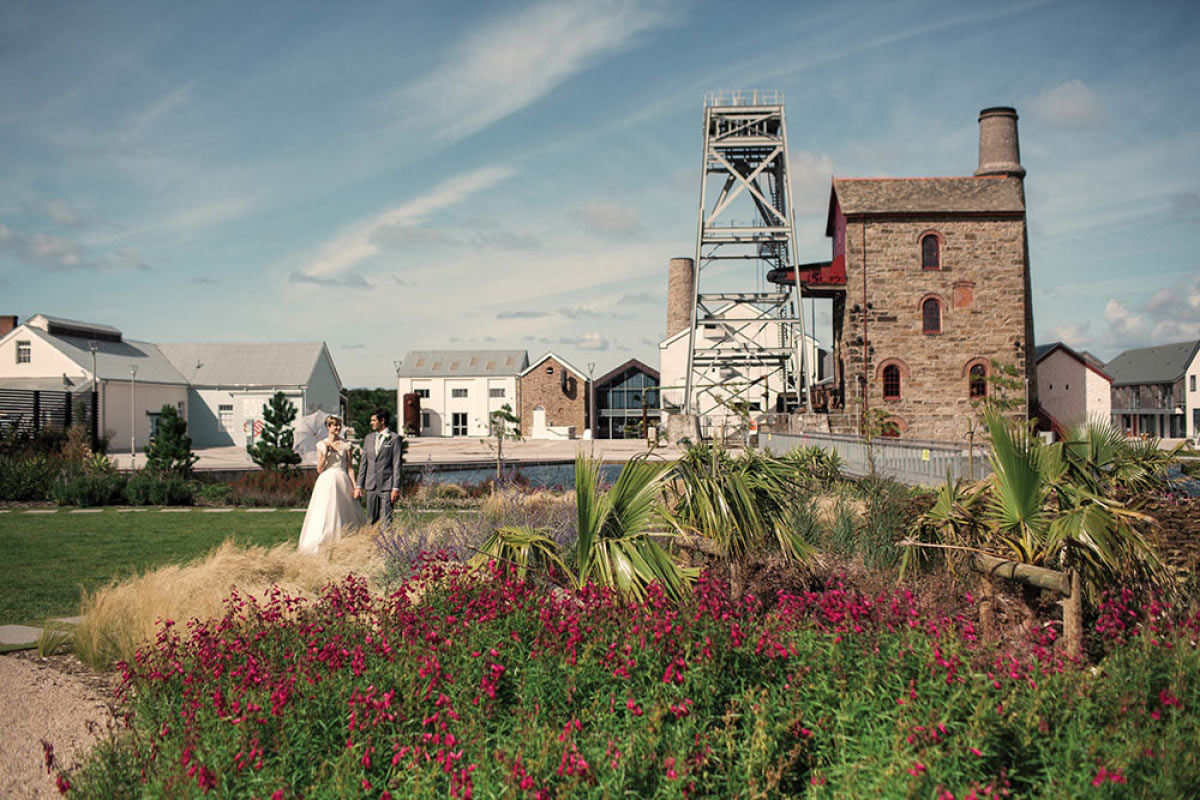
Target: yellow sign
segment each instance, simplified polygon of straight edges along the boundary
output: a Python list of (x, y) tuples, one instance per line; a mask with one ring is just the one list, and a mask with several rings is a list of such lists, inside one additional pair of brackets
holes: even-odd
[(922, 449), (922, 461), (930, 461), (931, 453), (930, 449)]

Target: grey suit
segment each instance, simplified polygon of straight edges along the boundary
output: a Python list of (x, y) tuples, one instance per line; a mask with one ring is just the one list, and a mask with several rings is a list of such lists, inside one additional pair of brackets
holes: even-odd
[(357, 486), (366, 493), (368, 517), (372, 524), (377, 523), (382, 515), (385, 524), (390, 526), (392, 519), (392, 504), (389, 492), (399, 489), (402, 470), (401, 438), (396, 434), (386, 429), (380, 433), (385, 436), (382, 445), (378, 447), (379, 433), (373, 431), (365, 436), (361, 461), (357, 476)]

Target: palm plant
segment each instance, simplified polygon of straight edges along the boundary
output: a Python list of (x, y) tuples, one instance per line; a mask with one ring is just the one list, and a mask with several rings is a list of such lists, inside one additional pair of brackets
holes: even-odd
[(491, 533), (468, 563), (471, 567), (482, 567), (493, 561), (498, 562), (502, 567), (511, 568), (519, 581), (524, 581), (530, 570), (547, 571), (551, 568), (557, 568), (565, 574), (570, 574), (558, 554), (556, 542), (542, 531), (526, 525), (514, 526), (501, 526)]

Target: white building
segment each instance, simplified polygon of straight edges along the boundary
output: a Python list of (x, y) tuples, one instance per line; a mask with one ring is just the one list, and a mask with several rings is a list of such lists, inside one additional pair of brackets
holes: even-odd
[(331, 356), (323, 342), (297, 342), (293, 343), (162, 343), (157, 346), (188, 384), (189, 434), (196, 446), (243, 446), (250, 443), (263, 418), (263, 407), (276, 392), (283, 391), (301, 416), (320, 410), (330, 414), (338, 414), (343, 406), (342, 385)]
[(530, 364), (525, 350), (468, 350), (464, 351), (418, 350), (409, 352), (397, 368), (397, 407), (400, 411), (399, 427), (404, 428), (404, 395), (414, 393), (420, 397), (420, 436), (455, 436), (486, 437), (490, 432), (490, 413), (507, 404), (517, 413), (519, 376)]
[[(776, 399), (785, 389), (780, 371), (773, 367), (727, 368), (721, 371), (712, 366), (706, 376), (706, 382), (728, 387), (719, 393), (726, 399), (747, 400), (751, 414), (774, 412)], [(660, 360), (661, 400), (664, 414), (681, 409), (684, 401), (689, 345), (689, 328), (685, 327), (660, 342)], [(703, 327), (704, 346), (726, 348), (733, 352), (744, 346), (747, 336), (761, 347), (779, 347), (779, 324), (758, 325), (707, 323)], [(815, 338), (806, 334), (805, 364), (809, 382), (814, 385), (821, 377), (821, 351)], [(745, 318), (763, 313), (751, 304), (731, 302), (714, 312), (713, 317)], [(717, 399), (707, 392), (700, 395), (699, 406), (694, 412), (708, 417), (710, 422), (733, 414), (722, 414)]]
[(0, 386), (37, 380), (71, 384), (74, 392), (90, 392), (93, 378), (98, 383), (100, 431), (109, 437), (110, 451), (128, 452), (133, 431), (135, 448), (141, 450), (156, 431), (162, 405), (173, 404), (186, 420), (194, 447), (247, 444), (266, 400), (277, 391), (285, 391), (301, 414), (321, 409), (333, 413), (341, 408), (341, 383), (324, 343), (242, 344), (208, 343), (157, 344), (127, 339), (114, 327), (37, 314), (0, 337)]
[(1064, 429), (1090, 421), (1110, 422), (1113, 378), (1105, 372), (1101, 363), (1085, 353), (1080, 353), (1060, 342), (1036, 346), (1035, 353), (1038, 388), (1038, 401), (1042, 412), (1049, 417), (1051, 425)]

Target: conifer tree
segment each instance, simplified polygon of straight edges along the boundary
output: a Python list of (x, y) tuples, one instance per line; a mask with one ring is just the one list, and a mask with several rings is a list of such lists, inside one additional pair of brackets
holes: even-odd
[(247, 446), (247, 451), (253, 461), (264, 470), (284, 470), (301, 462), (301, 456), (293, 450), (294, 432), (291, 426), (296, 417), (296, 408), (282, 391), (278, 391), (263, 407), (263, 429), (256, 444)]
[(150, 442), (146, 449), (147, 469), (155, 472), (166, 473), (173, 473), (185, 478), (191, 477), (192, 469), (198, 458), (191, 450), (191, 440), (187, 433), (187, 423), (172, 404), (165, 404), (160, 411), (156, 436)]

